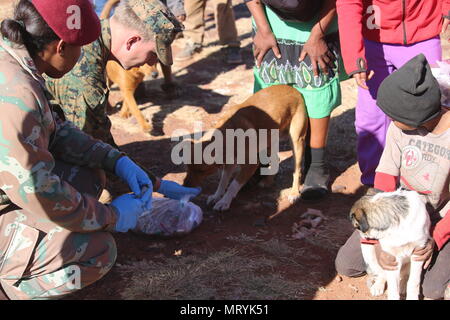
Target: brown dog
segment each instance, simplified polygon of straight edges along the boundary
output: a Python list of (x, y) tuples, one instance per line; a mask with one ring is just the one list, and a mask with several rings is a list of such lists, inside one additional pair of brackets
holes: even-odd
[[(301, 162), (304, 152), (304, 146), (308, 125), (308, 120), (303, 97), (297, 90), (287, 85), (275, 85), (259, 91), (242, 103), (231, 108), (225, 112), (214, 129), (207, 134), (199, 141), (191, 142), (190, 151), (192, 156), (191, 161), (187, 166), (187, 175), (184, 181), (184, 186), (199, 186), (206, 176), (213, 174), (217, 169), (222, 168), (221, 180), (215, 194), (210, 196), (207, 200), (208, 204), (215, 203), (214, 209), (221, 211), (227, 210), (230, 206), (232, 200), (260, 166), (260, 157), (256, 163), (248, 160), (254, 159), (264, 151), (278, 162), (277, 154), (272, 155), (274, 145), (272, 135), (268, 134), (265, 142), (258, 134), (256, 142), (245, 139), (245, 144), (240, 143), (240, 149), (235, 142), (238, 138), (238, 134), (232, 136), (227, 133), (236, 132), (245, 132), (269, 130), (277, 129), (281, 133), (288, 133), (293, 147), (295, 162), (295, 168), (292, 187), (288, 197), (292, 203), (300, 196), (299, 190), (301, 177)], [(222, 161), (211, 163), (211, 161), (205, 162), (203, 155), (212, 148), (212, 144), (219, 144), (222, 148)], [(239, 165), (240, 170), (233, 182), (228, 186), (234, 170)], [(239, 161), (237, 156), (243, 148), (245, 152), (245, 161)], [(203, 159), (195, 161), (194, 156), (200, 150)], [(223, 138), (221, 144), (217, 138), (220, 134)], [(212, 132), (215, 137), (210, 137)], [(213, 155), (218, 155), (216, 150)], [(271, 166), (276, 165), (272, 161)], [(267, 177), (273, 179), (273, 175)]]
[[(136, 118), (143, 131), (147, 132), (151, 131), (152, 127), (150, 123), (146, 119), (141, 112), (136, 102), (134, 95), (135, 91), (147, 75), (151, 75), (153, 78), (157, 78), (158, 74), (156, 65), (150, 65), (146, 64), (140, 67), (133, 68), (128, 70), (123, 69), (121, 65), (115, 61), (111, 60), (107, 62), (106, 70), (109, 81), (118, 85), (122, 94), (124, 101), (119, 115), (124, 118), (128, 118), (131, 114)], [(161, 68), (165, 79), (165, 84), (163, 88), (168, 88), (164, 91), (172, 90), (168, 84), (172, 84), (172, 80), (171, 67), (161, 64)], [(100, 16), (101, 19), (107, 19), (110, 15), (111, 9), (121, 1), (119, 0), (109, 0), (105, 5)], [(177, 94), (176, 92), (172, 92), (173, 94)]]

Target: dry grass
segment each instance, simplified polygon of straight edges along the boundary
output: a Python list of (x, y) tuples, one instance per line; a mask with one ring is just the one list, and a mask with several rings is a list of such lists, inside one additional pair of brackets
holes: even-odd
[(267, 241), (262, 243), (258, 243), (257, 246), (265, 252), (277, 257), (283, 256), (283, 257), (295, 255), (295, 249), (289, 246), (284, 242), (277, 239), (271, 239)]
[[(184, 257), (171, 257), (162, 262), (146, 261), (118, 267), (125, 277), (130, 277), (128, 283), (122, 294), (122, 298), (127, 299), (256, 299), (292, 299), (299, 298), (307, 290), (312, 290), (306, 282), (297, 282), (286, 279), (273, 269), (279, 262), (274, 259), (268, 259), (263, 256), (250, 256), (236, 249), (228, 249), (207, 255), (195, 255)], [(271, 240), (268, 247), (284, 248), (281, 244), (274, 245), (275, 241)]]

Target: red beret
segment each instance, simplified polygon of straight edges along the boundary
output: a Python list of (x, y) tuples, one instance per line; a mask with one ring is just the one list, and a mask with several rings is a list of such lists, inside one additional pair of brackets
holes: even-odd
[(90, 0), (32, 0), (32, 4), (58, 37), (69, 44), (81, 46), (88, 44), (96, 40), (100, 36), (101, 28), (99, 19), (93, 8)]

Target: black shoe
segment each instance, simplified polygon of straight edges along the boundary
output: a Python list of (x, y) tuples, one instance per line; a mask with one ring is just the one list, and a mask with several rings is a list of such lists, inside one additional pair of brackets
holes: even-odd
[(306, 175), (306, 176), (301, 194), (301, 200), (317, 200), (321, 199), (326, 196), (329, 192), (328, 185), (330, 180), (329, 169), (325, 166), (317, 166), (311, 165)]
[(240, 64), (243, 62), (241, 54), (240, 49), (239, 47), (227, 47), (226, 50), (226, 63), (229, 64)]

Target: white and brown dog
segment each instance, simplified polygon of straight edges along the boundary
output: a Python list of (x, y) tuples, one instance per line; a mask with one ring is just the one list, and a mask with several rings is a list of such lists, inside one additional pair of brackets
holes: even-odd
[[(260, 159), (256, 159), (258, 155), (265, 153), (273, 160), (273, 155), (278, 162), (277, 150), (274, 150), (274, 140), (270, 134), (265, 138), (261, 138), (258, 134), (258, 139), (254, 141), (246, 140), (243, 144), (235, 143), (237, 139), (236, 135), (228, 135), (228, 132), (238, 132), (245, 133), (253, 130), (260, 132), (267, 130), (283, 133), (288, 133), (292, 144), (295, 159), (294, 166), (293, 184), (289, 194), (289, 200), (293, 203), (299, 196), (299, 191), (301, 176), (301, 163), (304, 152), (304, 147), (308, 124), (308, 119), (303, 96), (295, 89), (287, 85), (275, 85), (259, 91), (240, 104), (234, 106), (224, 112), (215, 128), (207, 134), (199, 141), (191, 141), (191, 156), (198, 150), (202, 153), (216, 144), (218, 139), (212, 138), (218, 133), (222, 138), (219, 147), (222, 151), (222, 157), (227, 158), (232, 157), (231, 161), (210, 162), (202, 160), (197, 162), (192, 158), (191, 163), (187, 167), (187, 175), (184, 181), (184, 186), (195, 187), (200, 185), (206, 177), (214, 173), (221, 167), (222, 175), (216, 192), (208, 198), (208, 204), (215, 204), (214, 209), (220, 211), (228, 210), (231, 203), (239, 191), (248, 181), (259, 167), (261, 163)], [(240, 162), (237, 156), (241, 151), (245, 151), (245, 160)], [(234, 180), (230, 184), (234, 170), (238, 166), (239, 172)], [(250, 158), (254, 158), (258, 161), (252, 162)], [(272, 160), (269, 165), (275, 165)], [(273, 177), (273, 173), (266, 181)]]
[(401, 276), (409, 265), (409, 276), (406, 289), (406, 299), (415, 301), (419, 298), (422, 269), (424, 261), (414, 261), (413, 249), (424, 247), (430, 238), (429, 230), (430, 226), (430, 219), (424, 202), (417, 192), (398, 189), (394, 192), (378, 193), (374, 195), (367, 195), (358, 200), (351, 209), (350, 216), (353, 226), (359, 230), (363, 238), (379, 240), (380, 245), (382, 250), (394, 256), (398, 264), (398, 268), (393, 271), (384, 270), (379, 264), (375, 252), (374, 246), (370, 244), (360, 244), (364, 260), (368, 266), (367, 272), (375, 277), (375, 281), (370, 287), (370, 291), (373, 296), (378, 296), (384, 293), (386, 281), (387, 281), (387, 295), (389, 300), (399, 300), (401, 291), (400, 284)]

